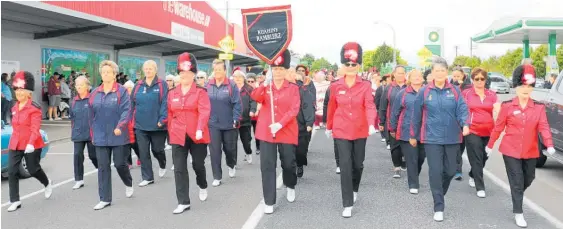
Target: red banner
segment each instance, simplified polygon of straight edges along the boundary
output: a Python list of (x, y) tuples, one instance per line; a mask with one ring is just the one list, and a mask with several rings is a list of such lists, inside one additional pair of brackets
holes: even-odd
[[(225, 19), (207, 3), (203, 1), (43, 1), (44, 3), (57, 6), (64, 8), (121, 22), (172, 35), (181, 39), (184, 39), (194, 43), (202, 43), (213, 46), (218, 47), (218, 43), (225, 35)], [(234, 37), (233, 25), (229, 25), (229, 34)]]

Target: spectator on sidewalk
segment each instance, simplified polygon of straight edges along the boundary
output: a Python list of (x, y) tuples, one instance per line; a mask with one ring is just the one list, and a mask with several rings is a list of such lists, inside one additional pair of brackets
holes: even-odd
[(48, 117), (50, 121), (57, 120), (61, 120), (61, 118), (57, 116), (57, 111), (59, 104), (60, 106), (61, 98), (61, 85), (59, 79), (60, 76), (58, 72), (55, 72), (48, 82), (48, 98), (49, 102), (48, 113)]
[(1, 119), (6, 125), (7, 123), (7, 117), (12, 106), (12, 93), (11, 89), (8, 85), (8, 83), (9, 77), (7, 73), (2, 73), (1, 78)]

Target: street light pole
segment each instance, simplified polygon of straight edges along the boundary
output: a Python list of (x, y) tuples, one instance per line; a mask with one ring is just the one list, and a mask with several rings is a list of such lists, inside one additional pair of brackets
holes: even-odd
[[(226, 5), (226, 10), (225, 31), (226, 36), (230, 35), (229, 34), (229, 7), (228, 0), (225, 1)], [(226, 75), (229, 76), (230, 68), (230, 60), (227, 59), (225, 62), (226, 71)]]
[(378, 24), (382, 24), (387, 26), (392, 30), (393, 40), (393, 62), (396, 67), (397, 63), (397, 56), (396, 39), (396, 35), (394, 27), (390, 24), (382, 21), (377, 21), (373, 24), (377, 25)]

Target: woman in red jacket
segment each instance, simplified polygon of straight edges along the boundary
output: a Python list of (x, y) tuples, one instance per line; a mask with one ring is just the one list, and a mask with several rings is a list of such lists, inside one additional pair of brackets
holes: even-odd
[[(295, 186), (297, 182), (296, 165), (296, 147), (298, 143), (298, 131), (297, 116), (300, 109), (300, 95), (298, 86), (288, 82), (285, 78), (288, 73), (291, 57), (287, 49), (283, 54), (278, 57), (271, 66), (271, 73), (272, 77), (268, 79), (261, 85), (253, 90), (251, 98), (258, 103), (262, 103), (262, 108), (258, 115), (256, 133), (255, 138), (261, 141), (260, 146), (261, 150), (260, 157), (260, 163), (262, 178), (262, 184), (265, 206), (264, 211), (267, 215), (273, 213), (273, 206), (276, 202), (276, 178), (277, 152), (279, 152), (282, 170), (283, 182), (287, 189), (287, 200), (292, 203), (295, 199)], [(269, 97), (273, 95), (273, 100)], [(270, 101), (274, 101), (273, 105)]]
[(180, 84), (168, 94), (168, 110), (170, 143), (172, 144), (172, 156), (174, 168), (174, 174), (178, 204), (177, 208), (172, 213), (178, 214), (190, 209), (189, 186), (189, 178), (187, 166), (187, 162), (188, 152), (192, 157), (192, 165), (196, 175), (196, 182), (200, 189), (199, 194), (200, 201), (205, 201), (207, 198), (207, 188), (206, 171), (204, 163), (207, 153), (207, 145), (210, 141), (208, 126), (208, 122), (210, 115), (210, 102), (205, 88), (196, 85), (195, 79), (195, 75), (197, 71), (197, 61), (194, 55), (186, 52), (178, 56), (178, 73), (180, 77)]
[(12, 134), (9, 144), (9, 150), (8, 169), (10, 202), (11, 204), (7, 210), (10, 212), (17, 210), (21, 207), (19, 192), (19, 169), (23, 158), (25, 158), (28, 172), (45, 186), (45, 198), (50, 198), (52, 191), (52, 186), (50, 181), (40, 165), (40, 161), (42, 149), (45, 145), (40, 132), (41, 120), (41, 106), (31, 100), (35, 84), (33, 75), (29, 72), (20, 71), (14, 76), (13, 83), (17, 100), (16, 104), (12, 108)]
[(523, 203), (524, 192), (531, 184), (535, 177), (535, 168), (538, 157), (539, 159), (538, 140), (538, 134), (541, 134), (542, 142), (547, 148), (548, 153), (555, 153), (552, 137), (546, 115), (545, 105), (536, 101), (532, 100), (530, 96), (534, 88), (535, 82), (535, 71), (532, 65), (525, 64), (516, 68), (513, 73), (513, 82), (516, 87), (516, 97), (502, 103), (500, 111), (486, 149), (487, 154), (492, 153), (492, 148), (503, 130), (505, 133), (498, 150), (503, 156), (512, 196), (513, 209), (516, 224), (520, 227), (527, 227), (527, 223), (524, 218), (522, 205)]
[(485, 198), (485, 187), (483, 177), (483, 169), (488, 158), (485, 148), (489, 141), (490, 135), (494, 126), (493, 112), (495, 107), (499, 106), (496, 93), (484, 87), (488, 76), (488, 72), (480, 68), (476, 68), (471, 72), (471, 77), (474, 86), (461, 92), (469, 109), (469, 126), (470, 134), (464, 137), (465, 146), (467, 150), (467, 154), (471, 167), (469, 174), (469, 186), (476, 188), (477, 196), (481, 198)]
[(366, 140), (369, 135), (376, 133), (375, 124), (376, 111), (372, 93), (371, 83), (366, 80), (362, 80), (358, 73), (362, 60), (362, 48), (358, 43), (352, 42), (348, 42), (341, 48), (341, 60), (344, 76), (330, 86), (330, 95), (327, 113), (327, 122), (326, 133), (328, 137), (333, 136), (339, 155), (342, 197), (344, 209), (342, 216), (347, 218), (351, 216), (352, 206), (356, 200), (362, 173), (365, 156)]

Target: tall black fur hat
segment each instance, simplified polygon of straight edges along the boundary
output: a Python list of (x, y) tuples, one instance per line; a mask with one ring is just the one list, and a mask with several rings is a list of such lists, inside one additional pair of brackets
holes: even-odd
[(24, 89), (32, 91), (34, 91), (35, 85), (35, 79), (32, 73), (31, 73), (27, 71), (20, 71), (15, 74), (12, 84), (12, 85), (14, 89)]
[(341, 62), (342, 64), (350, 62), (356, 63), (361, 65), (362, 63), (362, 54), (363, 56), (362, 48), (358, 43), (354, 42), (349, 42), (345, 44), (344, 45), (341, 50)]
[(177, 59), (177, 67), (178, 73), (182, 71), (192, 71), (193, 73), (197, 73), (197, 60), (193, 54), (187, 52), (183, 52), (185, 53), (180, 54)]
[(514, 70), (512, 80), (513, 78), (513, 84), (515, 87), (523, 85), (530, 85), (534, 88), (536, 81), (536, 75), (535, 70), (533, 66), (528, 64), (524, 64), (519, 66)]
[(274, 67), (278, 66), (280, 67), (284, 67), (285, 69), (289, 69), (291, 61), (291, 56), (289, 50), (286, 49), (283, 53), (283, 54), (279, 56), (275, 59), (273, 64), (270, 66)]

